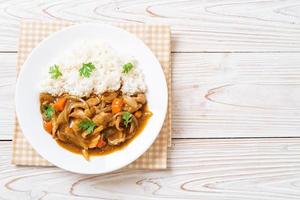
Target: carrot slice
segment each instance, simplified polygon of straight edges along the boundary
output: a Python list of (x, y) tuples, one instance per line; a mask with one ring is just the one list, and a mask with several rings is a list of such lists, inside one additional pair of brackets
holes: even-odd
[(134, 114), (136, 118), (140, 118), (142, 116), (142, 112), (140, 111), (136, 111)]
[(112, 113), (116, 113), (121, 112), (122, 108), (124, 104), (123, 100), (120, 98), (115, 98), (112, 102)]
[(55, 102), (53, 106), (56, 111), (62, 111), (64, 108), (66, 102), (66, 98), (62, 97), (63, 98), (60, 98)]
[(47, 132), (51, 134), (52, 130), (52, 122), (50, 121), (46, 122), (45, 120), (44, 124), (44, 128)]
[(99, 139), (99, 140), (96, 146), (99, 148), (100, 148), (106, 145), (106, 143), (103, 139)]

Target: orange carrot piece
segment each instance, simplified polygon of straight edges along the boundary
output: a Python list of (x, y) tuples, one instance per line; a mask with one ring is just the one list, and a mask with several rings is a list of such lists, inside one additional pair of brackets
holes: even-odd
[(134, 114), (134, 115), (136, 118), (140, 118), (142, 116), (142, 112), (140, 111), (136, 111)]
[(47, 132), (51, 134), (52, 130), (52, 122), (50, 121), (46, 122), (45, 120), (44, 124), (44, 128)]
[(123, 100), (120, 98), (115, 98), (112, 102), (112, 113), (116, 113), (121, 112), (122, 108), (124, 104)]
[(53, 106), (56, 111), (62, 111), (64, 108), (66, 102), (66, 98), (62, 97), (63, 98), (60, 98), (55, 102)]
[(100, 148), (106, 145), (106, 143), (103, 139), (99, 139), (99, 140), (96, 146), (99, 148)]

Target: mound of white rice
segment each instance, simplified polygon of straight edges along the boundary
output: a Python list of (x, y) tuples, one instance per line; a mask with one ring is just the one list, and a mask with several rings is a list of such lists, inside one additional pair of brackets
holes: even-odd
[[(58, 65), (59, 69), (62, 74), (58, 79), (52, 79), (48, 68), (45, 72), (43, 81), (41, 85), (41, 92), (47, 92), (53, 95), (60, 95), (63, 93), (67, 93), (81, 97), (86, 96), (92, 93), (101, 94), (108, 91), (115, 91), (119, 89), (125, 94), (132, 95), (139, 92), (146, 92), (146, 85), (142, 71), (137, 67), (137, 63), (132, 59), (124, 58), (108, 45), (100, 41), (92, 41), (88, 42), (83, 42), (64, 54), (53, 63), (48, 66)], [(83, 63), (91, 63), (95, 66), (96, 70), (93, 70), (90, 77), (84, 77), (80, 76), (79, 69), (82, 67)], [(122, 73), (123, 69), (123, 65), (130, 62), (134, 67), (127, 73)]]

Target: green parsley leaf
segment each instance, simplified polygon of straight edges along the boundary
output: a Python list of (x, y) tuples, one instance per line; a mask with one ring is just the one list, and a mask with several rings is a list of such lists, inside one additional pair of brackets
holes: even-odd
[(54, 108), (50, 105), (48, 104), (47, 104), (43, 106), (44, 112), (43, 112), (47, 119), (50, 120), (55, 112)]
[(81, 68), (79, 70), (80, 76), (82, 76), (87, 77), (87, 78), (91, 76), (92, 71), (96, 69), (95, 68), (94, 63), (93, 65), (90, 61), (89, 63), (83, 63)]
[(128, 112), (123, 112), (122, 115), (122, 119), (124, 120), (124, 124), (127, 129), (128, 125), (128, 124), (132, 122), (132, 114)]
[(59, 69), (59, 66), (57, 65), (53, 65), (55, 66), (51, 66), (49, 70), (49, 74), (51, 74), (51, 78), (54, 79), (58, 79), (61, 75), (62, 77), (62, 74)]
[(85, 119), (81, 121), (78, 125), (79, 128), (86, 131), (88, 134), (91, 134), (94, 130), (96, 126), (96, 124), (92, 121), (88, 119)]
[(127, 73), (133, 68), (133, 64), (132, 63), (128, 63), (123, 65), (123, 69), (122, 73)]

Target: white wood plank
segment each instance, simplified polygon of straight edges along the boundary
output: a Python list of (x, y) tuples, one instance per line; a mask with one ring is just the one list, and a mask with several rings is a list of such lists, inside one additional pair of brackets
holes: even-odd
[(43, 168), (33, 167), (15, 167), (10, 164), (11, 142), (0, 142), (0, 199), (36, 199), (51, 200), (62, 199), (192, 199), (221, 200), (298, 200), (300, 196), (300, 139), (280, 139), (224, 140), (220, 139), (214, 140), (177, 140), (173, 141), (173, 146), (170, 151), (168, 163), (169, 169), (153, 171), (149, 170), (123, 170), (105, 175), (81, 175), (69, 173), (54, 167)]
[(249, 1), (226, 0), (186, 1), (176, 0), (148, 1), (131, 1), (127, 0), (119, 1), (106, 0), (100, 1), (94, 0), (90, 1), (68, 0), (59, 1), (47, 0), (39, 1), (23, 0), (13, 1), (3, 0), (0, 5), (0, 51), (16, 51), (19, 21), (23, 19), (40, 20), (65, 20), (77, 22), (84, 21), (152, 23), (170, 24), (172, 26), (173, 40), (173, 51), (185, 51), (192, 52), (199, 51), (203, 52), (208, 51), (300, 51), (300, 20), (299, 16), (300, 8), (298, 0), (274, 1), (253, 0)]
[(173, 100), (174, 104), (173, 109), (173, 137), (179, 138), (222, 137), (273, 137), (300, 136), (300, 97), (299, 93), (300, 89), (300, 53), (272, 53), (264, 54), (258, 53), (208, 54), (202, 54), (173, 54)]
[[(245, 137), (277, 137), (300, 136), (300, 57), (300, 53), (211, 53), (194, 53), (178, 54), (172, 54), (173, 62), (173, 138), (202, 138)], [(0, 54), (1, 65), (0, 70), (0, 114), (0, 121), (0, 139), (11, 139), (14, 119), (14, 103), (13, 99), (15, 76), (15, 54)]]
[(16, 54), (2, 54), (4, 53), (0, 54), (0, 140), (3, 139), (12, 139), (12, 135), (14, 127), (15, 116), (14, 107), (14, 94), (16, 78)]

